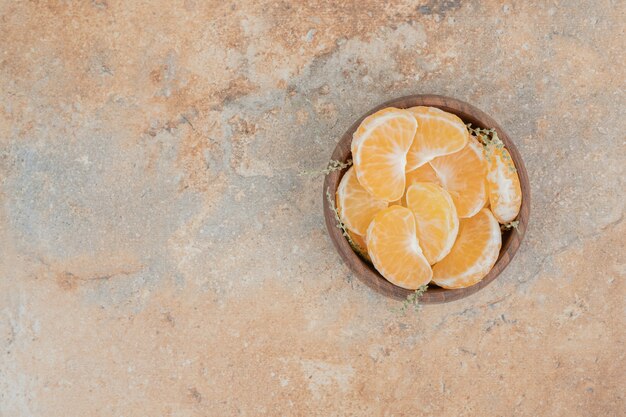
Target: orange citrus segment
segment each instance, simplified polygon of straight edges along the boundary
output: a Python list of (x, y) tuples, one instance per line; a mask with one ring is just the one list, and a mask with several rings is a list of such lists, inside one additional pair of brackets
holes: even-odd
[(351, 149), (358, 180), (365, 190), (378, 199), (390, 202), (400, 199), (404, 193), (405, 187), (405, 177), (406, 155), (413, 140), (418, 123), (409, 111), (393, 108), (385, 108), (365, 118), (353, 135)]
[(425, 164), (415, 169), (406, 173), (406, 178), (407, 190), (410, 185), (419, 182), (428, 182), (432, 183), (441, 184), (441, 183), (436, 173), (430, 164)]
[[(406, 173), (406, 190), (412, 185), (416, 183), (423, 182), (433, 183), (441, 185), (440, 181), (431, 165), (427, 163), (416, 169), (412, 171)], [(405, 193), (400, 201), (396, 202), (398, 204), (403, 206), (408, 207), (406, 203), (406, 191)]]
[(388, 206), (388, 202), (377, 199), (365, 190), (358, 181), (354, 167), (350, 167), (343, 177), (338, 187), (336, 195), (337, 205), (340, 217), (347, 228), (359, 235), (365, 235), (370, 222), (377, 213)]
[(416, 222), (416, 234), (424, 255), (431, 265), (437, 263), (449, 253), (457, 236), (459, 225), (459, 221), (453, 201), (449, 193), (438, 185), (431, 183), (415, 183), (408, 188), (406, 194), (407, 207), (414, 213)]
[(430, 163), (444, 187), (450, 194), (453, 199), (459, 218), (467, 218), (474, 216), (480, 209), (484, 207), (488, 199), (486, 183), (487, 163), (484, 156), (482, 147), (475, 138), (471, 138), (465, 148), (458, 152), (433, 159)]
[(364, 237), (353, 232), (349, 230), (348, 229), (348, 233), (353, 242), (357, 245), (359, 250), (361, 251), (361, 255), (371, 262), (371, 260), (367, 252), (367, 247), (366, 242)]
[(433, 266), (433, 282), (441, 287), (450, 289), (467, 287), (475, 284), (485, 277), (497, 260), (501, 246), (501, 234), (499, 224), (489, 209), (482, 209), (473, 217), (466, 219), (461, 219), (457, 238), (449, 254), (439, 262)]
[(520, 181), (512, 159), (508, 151), (503, 146), (488, 145), (486, 152), (488, 163), (488, 171), (487, 175), (489, 203), (494, 216), (501, 223), (511, 222), (516, 218), (521, 206), (522, 197)]
[(408, 109), (415, 117), (418, 125), (413, 142), (407, 155), (407, 172), (419, 167), (436, 157), (453, 153), (459, 151), (465, 147), (469, 138), (469, 133), (463, 121), (457, 116), (433, 107), (418, 106)]
[(391, 206), (378, 213), (371, 222), (368, 230), (366, 240), (369, 254), (373, 264), (383, 277), (395, 285), (408, 289), (416, 289), (430, 281), (432, 276), (432, 269), (423, 254), (416, 236), (416, 226), (414, 216), (410, 209), (400, 206)]

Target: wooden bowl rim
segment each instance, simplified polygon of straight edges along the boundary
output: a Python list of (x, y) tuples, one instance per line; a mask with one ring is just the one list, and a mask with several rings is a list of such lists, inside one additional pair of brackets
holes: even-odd
[[(407, 108), (415, 106), (432, 106), (457, 115), (466, 123), (485, 128), (494, 128), (510, 153), (518, 172), (522, 191), (522, 204), (517, 219), (519, 223), (517, 228), (503, 233), (501, 250), (498, 259), (489, 274), (478, 283), (466, 288), (449, 290), (431, 286), (421, 298), (419, 303), (432, 304), (454, 301), (471, 295), (488, 285), (506, 268), (519, 248), (527, 228), (530, 212), (530, 187), (527, 172), (520, 154), (513, 142), (496, 121), (479, 109), (468, 103), (449, 97), (430, 94), (416, 94), (393, 99), (376, 106), (359, 118), (342, 136), (334, 149), (331, 159), (344, 162), (351, 157), (350, 147), (352, 136), (364, 118), (381, 109), (388, 107)], [(399, 300), (405, 300), (412, 291), (394, 285), (381, 276), (372, 266), (357, 255), (336, 225), (335, 215), (329, 204), (326, 193), (329, 189), (333, 197), (346, 169), (339, 171), (333, 171), (325, 177), (323, 193), (323, 208), (327, 229), (333, 243), (340, 255), (360, 281), (381, 294)]]

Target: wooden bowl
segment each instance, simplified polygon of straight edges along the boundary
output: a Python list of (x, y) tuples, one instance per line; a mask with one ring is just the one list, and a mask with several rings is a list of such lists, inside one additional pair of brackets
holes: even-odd
[[(530, 211), (530, 189), (528, 177), (523, 161), (517, 149), (507, 134), (491, 117), (475, 107), (462, 101), (440, 95), (412, 95), (391, 100), (377, 106), (358, 119), (344, 134), (339, 141), (330, 159), (344, 162), (351, 158), (351, 143), (353, 134), (364, 118), (385, 107), (408, 108), (415, 106), (431, 106), (455, 114), (465, 122), (483, 128), (494, 128), (510, 153), (518, 172), (522, 193), (522, 205), (518, 216), (519, 226), (503, 233), (500, 254), (492, 270), (478, 283), (470, 287), (459, 289), (444, 289), (430, 283), (428, 290), (420, 299), (420, 303), (442, 303), (464, 298), (482, 289), (494, 280), (506, 267), (512, 259), (519, 247), (527, 227)], [(332, 172), (326, 176), (324, 183), (323, 198), (325, 222), (331, 239), (340, 255), (361, 281), (381, 294), (403, 301), (412, 291), (394, 285), (381, 276), (371, 264), (365, 261), (355, 253), (337, 225), (334, 213), (329, 204), (326, 194), (328, 189), (334, 197), (340, 181), (346, 170)]]

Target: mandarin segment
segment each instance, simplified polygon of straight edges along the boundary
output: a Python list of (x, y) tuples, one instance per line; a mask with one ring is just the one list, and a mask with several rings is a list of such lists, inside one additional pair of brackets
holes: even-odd
[(430, 164), (435, 171), (443, 186), (450, 194), (454, 202), (459, 218), (468, 218), (473, 216), (484, 207), (488, 200), (486, 176), (487, 172), (487, 164), (482, 147), (475, 138), (471, 138), (467, 145), (461, 151), (433, 159)]
[(440, 179), (438, 178), (437, 174), (430, 164), (427, 163), (411, 171), (406, 173), (406, 182), (407, 188), (414, 183), (423, 182), (435, 183), (440, 185), (441, 183)]
[(350, 167), (343, 177), (339, 185), (336, 193), (337, 207), (341, 220), (346, 226), (350, 230), (360, 235), (365, 235), (370, 222), (377, 213), (388, 206), (387, 202), (377, 199), (365, 190), (358, 181), (354, 167)]
[(469, 138), (469, 133), (463, 121), (457, 116), (434, 107), (417, 106), (408, 109), (416, 119), (418, 125), (413, 142), (407, 155), (407, 171), (411, 171), (423, 165), (436, 157), (458, 152), (466, 146)]
[(415, 183), (408, 188), (406, 194), (407, 207), (413, 212), (416, 220), (416, 234), (424, 255), (431, 265), (437, 263), (449, 253), (457, 236), (459, 225), (459, 221), (453, 201), (449, 193), (437, 184), (431, 183)]
[(489, 209), (482, 209), (473, 217), (466, 219), (461, 219), (457, 238), (449, 254), (439, 262), (433, 266), (433, 282), (439, 286), (447, 289), (462, 288), (476, 284), (485, 277), (497, 261), (502, 242), (499, 224)]
[(371, 262), (371, 260), (368, 253), (367, 252), (367, 246), (366, 241), (364, 237), (353, 232), (349, 230), (348, 229), (348, 233), (355, 245), (357, 245), (360, 252), (362, 252), (358, 254), (361, 255), (368, 261)]
[(370, 224), (366, 238), (366, 242), (372, 263), (382, 276), (392, 283), (403, 288), (414, 290), (430, 282), (432, 275), (432, 269), (423, 254), (416, 235), (416, 225), (413, 213), (405, 207), (394, 205), (383, 210), (376, 215)]
[(488, 163), (488, 171), (487, 175), (488, 189), (488, 198), (493, 214), (499, 223), (504, 224), (513, 221), (517, 216), (521, 207), (522, 195), (520, 181), (512, 159), (507, 149), (502, 146), (488, 145), (486, 152)]
[(365, 190), (378, 199), (390, 202), (399, 200), (405, 192), (405, 180), (406, 156), (415, 135), (417, 123), (412, 114), (408, 111), (394, 108), (385, 108), (365, 118), (353, 135), (351, 149), (358, 180)]
[[(413, 184), (421, 182), (436, 183), (434, 184), (442, 185), (436, 173), (432, 167), (429, 163), (427, 163), (416, 169), (412, 171), (406, 173), (406, 190)], [(406, 191), (402, 199), (396, 203), (407, 207), (406, 200)]]
[(367, 245), (364, 237), (349, 230), (348, 233), (353, 241), (358, 247), (366, 252), (367, 250)]

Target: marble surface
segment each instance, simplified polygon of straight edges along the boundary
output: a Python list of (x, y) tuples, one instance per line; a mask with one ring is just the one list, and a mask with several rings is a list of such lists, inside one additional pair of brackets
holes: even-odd
[[(0, 416), (351, 416), (614, 416), (626, 414), (624, 213), (626, 1), (361, 1), (331, 2), (242, 1), (2, 1), (0, 8)], [(508, 131), (525, 159), (532, 187), (531, 219), (525, 241), (508, 269), (490, 287), (463, 301), (423, 308), (418, 314), (398, 315), (397, 303), (373, 293), (350, 274), (328, 239), (322, 216), (322, 177), (298, 176), (299, 171), (323, 169), (339, 136), (361, 113), (384, 100), (411, 93), (438, 93), (469, 101), (493, 116)]]

